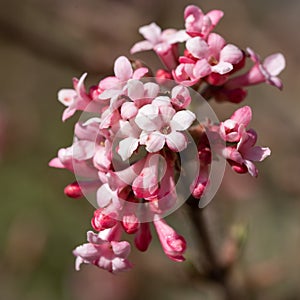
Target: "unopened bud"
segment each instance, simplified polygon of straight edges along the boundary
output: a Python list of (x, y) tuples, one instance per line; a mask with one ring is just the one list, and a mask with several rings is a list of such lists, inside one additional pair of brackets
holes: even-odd
[(78, 198), (82, 198), (84, 196), (82, 192), (81, 188), (78, 182), (74, 182), (66, 186), (64, 190), (64, 194), (69, 197), (77, 199)]

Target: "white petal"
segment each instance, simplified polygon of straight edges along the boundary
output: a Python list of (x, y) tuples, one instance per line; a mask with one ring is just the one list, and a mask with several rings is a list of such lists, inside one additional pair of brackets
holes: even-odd
[(142, 82), (138, 80), (132, 80), (134, 79), (130, 80), (129, 80), (127, 84), (128, 92), (128, 96), (133, 100), (141, 99), (144, 95), (144, 86)]
[(66, 106), (69, 106), (74, 103), (74, 98), (77, 94), (75, 90), (71, 89), (61, 89), (58, 93), (58, 99), (60, 102)]
[(123, 161), (124, 161), (130, 158), (134, 151), (137, 149), (139, 141), (137, 138), (132, 137), (128, 137), (120, 141), (119, 146), (118, 153), (121, 157)]
[(207, 43), (202, 39), (199, 37), (195, 37), (190, 39), (186, 42), (186, 47), (189, 52), (195, 57), (200, 59), (202, 58), (206, 58), (209, 51), (209, 47)]
[(154, 47), (153, 46), (152, 43), (146, 40), (145, 41), (141, 41), (136, 43), (130, 50), (130, 53), (133, 54), (137, 52), (145, 51), (150, 50)]
[(135, 123), (143, 130), (148, 131), (152, 131), (158, 129), (160, 129), (160, 123), (159, 112), (158, 107), (154, 105), (149, 104), (144, 106), (139, 110), (139, 111), (135, 119)]
[(268, 56), (265, 60), (264, 59), (263, 65), (269, 73), (273, 76), (277, 76), (285, 67), (285, 65), (286, 65), (284, 56), (280, 53), (279, 53)]
[(145, 143), (147, 151), (153, 153), (158, 151), (162, 149), (165, 143), (165, 136), (159, 132), (157, 131), (155, 131), (148, 136), (148, 138)]
[(131, 78), (133, 73), (133, 70), (130, 61), (124, 56), (122, 56), (116, 59), (114, 66), (114, 72), (116, 77), (122, 81), (125, 81)]
[(181, 110), (183, 111), (178, 111), (174, 116), (171, 122), (171, 126), (172, 130), (177, 130), (182, 131), (188, 129), (196, 118), (195, 114), (192, 112), (188, 110)]
[(186, 137), (183, 133), (175, 131), (174, 131), (167, 135), (166, 137), (166, 141), (168, 146), (172, 151), (179, 152), (183, 150), (187, 147), (187, 141)]
[(233, 67), (231, 63), (225, 62), (220, 61), (217, 65), (211, 67), (212, 72), (219, 73), (221, 75), (225, 74), (229, 72), (233, 69)]
[(146, 40), (150, 41), (153, 45), (159, 42), (160, 37), (161, 33), (161, 29), (157, 24), (153, 22), (151, 24), (143, 26), (139, 28), (139, 33), (143, 35)]

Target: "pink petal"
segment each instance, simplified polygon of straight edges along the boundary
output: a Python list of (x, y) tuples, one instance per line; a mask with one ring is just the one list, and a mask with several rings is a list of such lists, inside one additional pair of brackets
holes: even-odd
[(131, 249), (131, 248), (130, 244), (126, 241), (116, 242), (118, 241), (112, 241), (111, 243), (112, 249), (115, 255), (121, 258), (127, 258), (130, 253)]
[(121, 56), (115, 61), (114, 68), (114, 72), (116, 77), (121, 81), (125, 81), (131, 78), (133, 73), (133, 70), (130, 62), (125, 56)]
[(144, 91), (145, 95), (144, 93), (145, 98), (154, 98), (158, 95), (159, 91), (160, 88), (158, 84), (150, 82), (144, 84)]
[(76, 110), (76, 108), (72, 106), (66, 108), (63, 113), (62, 117), (62, 121), (64, 122), (69, 118), (75, 114)]
[(276, 53), (276, 54), (271, 55), (266, 58), (263, 63), (263, 65), (270, 75), (275, 76), (279, 75), (284, 68), (285, 68), (286, 64), (284, 56), (280, 53)]
[(220, 61), (217, 65), (211, 67), (212, 72), (218, 73), (222, 75), (230, 72), (233, 68), (232, 64), (227, 62)]
[(77, 247), (76, 248), (73, 252), (73, 253), (75, 256), (79, 256), (83, 258), (84, 259), (92, 260), (97, 259), (99, 255), (99, 251), (98, 250), (94, 245), (90, 243), (87, 243)]
[(146, 40), (147, 40), (154, 45), (159, 42), (160, 37), (161, 33), (161, 28), (154, 22), (148, 25), (144, 26), (143, 26), (139, 28), (139, 33), (143, 35)]
[(258, 175), (258, 171), (255, 165), (252, 161), (248, 160), (246, 160), (245, 159), (244, 164), (247, 168), (250, 175), (254, 177), (257, 177)]
[(180, 30), (178, 31), (171, 36), (167, 38), (167, 40), (169, 44), (180, 43), (187, 41), (190, 37), (186, 32), (185, 30)]
[(145, 164), (143, 168), (139, 174), (135, 179), (132, 184), (132, 191), (133, 189), (135, 195), (139, 198), (146, 198), (144, 199), (150, 198), (156, 195), (158, 190), (158, 179), (159, 161), (161, 156), (157, 154), (148, 154), (146, 160)]
[(92, 141), (88, 141), (82, 140), (73, 144), (73, 158), (79, 160), (86, 160), (92, 158), (95, 152), (95, 143)]
[(132, 78), (134, 79), (138, 79), (142, 78), (145, 74), (147, 74), (149, 70), (147, 69), (149, 68), (143, 67), (136, 69), (133, 73)]
[(223, 37), (222, 37), (218, 34), (214, 33), (210, 33), (212, 34), (209, 34), (207, 44), (208, 42), (210, 53), (211, 51), (211, 55), (218, 59), (221, 51), (225, 45), (226, 43)]
[[(165, 124), (169, 124), (169, 123), (175, 114), (176, 113), (175, 109), (167, 105), (161, 105), (159, 108), (161, 118), (163, 123)], [(168, 103), (169, 105), (169, 100)]]
[(132, 268), (134, 266), (126, 259), (124, 259), (117, 257), (112, 260), (112, 273), (120, 272), (122, 271), (126, 271)]
[(205, 15), (209, 17), (212, 23), (213, 27), (212, 30), (215, 27), (223, 16), (224, 15), (223, 11), (219, 10), (213, 10), (209, 12)]
[(121, 109), (121, 115), (123, 119), (130, 119), (134, 117), (138, 113), (138, 109), (135, 104), (136, 103), (130, 102), (126, 102), (122, 104)]
[(196, 118), (195, 114), (192, 112), (188, 110), (181, 110), (176, 113), (172, 119), (171, 124), (171, 126), (172, 130), (176, 130), (181, 131), (188, 129)]
[(211, 67), (208, 63), (206, 59), (200, 59), (202, 60), (198, 60), (194, 67), (193, 71), (193, 75), (194, 77), (199, 79), (205, 77), (211, 73)]
[(152, 43), (147, 40), (145, 40), (143, 41), (138, 42), (130, 49), (130, 53), (133, 54), (137, 52), (145, 51), (153, 49), (153, 47)]
[(243, 57), (243, 53), (242, 52), (239, 48), (234, 45), (230, 44), (228, 44), (221, 50), (220, 55), (220, 61), (227, 62), (232, 64), (236, 64), (240, 62)]
[(271, 155), (271, 151), (268, 147), (264, 147), (256, 146), (251, 148), (244, 154), (244, 158), (248, 160), (255, 161), (262, 161), (267, 157)]
[(166, 135), (166, 142), (168, 146), (171, 150), (175, 152), (179, 152), (183, 150), (187, 147), (187, 141), (186, 137), (183, 133), (175, 131), (173, 131), (168, 135)]
[(165, 136), (159, 132), (157, 131), (150, 133), (149, 135), (146, 142), (145, 141), (146, 149), (147, 151), (151, 153), (157, 152), (162, 149), (165, 143)]
[(282, 81), (277, 77), (271, 76), (273, 77), (269, 78), (267, 82), (272, 85), (280, 89), (281, 91), (283, 87)]
[(60, 159), (56, 157), (57, 158), (53, 158), (48, 164), (50, 167), (59, 168), (65, 168), (65, 165), (61, 163)]
[(233, 120), (239, 124), (243, 124), (246, 128), (250, 122), (252, 118), (252, 111), (250, 107), (249, 106), (245, 106), (239, 109), (234, 112), (230, 119)]
[(97, 191), (97, 203), (100, 208), (106, 207), (106, 206), (110, 204), (114, 197), (117, 197), (117, 193), (116, 192), (111, 190), (108, 184), (103, 184)]
[(107, 77), (100, 81), (99, 86), (99, 87), (101, 90), (114, 89), (118, 88), (118, 84), (120, 83), (120, 80), (117, 78), (113, 76), (109, 76), (111, 77)]
[(207, 56), (209, 51), (209, 47), (208, 45), (202, 38), (198, 37), (196, 37), (189, 39), (186, 43), (186, 47), (189, 52), (195, 57), (199, 59), (208, 57)]
[(63, 104), (66, 106), (70, 106), (74, 101), (74, 98), (77, 94), (75, 90), (71, 89), (61, 89), (58, 93), (58, 100)]

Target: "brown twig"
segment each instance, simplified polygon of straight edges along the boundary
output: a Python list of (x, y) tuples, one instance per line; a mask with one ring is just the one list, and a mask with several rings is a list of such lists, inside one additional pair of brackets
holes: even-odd
[(236, 300), (241, 299), (246, 300), (239, 295), (239, 291), (233, 286), (230, 280), (230, 268), (222, 263), (220, 257), (219, 257), (214, 244), (207, 225), (206, 215), (203, 209), (199, 209), (198, 204), (198, 200), (191, 196), (187, 202), (188, 206), (189, 213), (191, 221), (197, 234), (197, 240), (199, 244), (199, 248), (202, 248), (205, 256), (207, 260), (206, 263), (208, 265), (208, 269), (206, 271), (206, 275), (207, 279), (216, 283), (223, 287), (224, 295), (224, 299), (229, 300)]

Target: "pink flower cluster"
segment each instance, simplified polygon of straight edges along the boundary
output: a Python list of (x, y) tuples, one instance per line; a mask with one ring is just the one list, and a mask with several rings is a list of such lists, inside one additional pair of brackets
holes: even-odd
[[(174, 79), (176, 82), (186, 86), (196, 86), (198, 90), (202, 84), (207, 84), (202, 92), (205, 98), (214, 98), (218, 101), (227, 101), (235, 103), (239, 103), (246, 97), (247, 93), (245, 87), (265, 82), (282, 90), (282, 82), (277, 76), (285, 67), (285, 60), (283, 55), (279, 53), (269, 56), (262, 62), (258, 55), (254, 51), (249, 48), (245, 51), (228, 42), (219, 34), (212, 32), (223, 16), (223, 12), (219, 10), (213, 10), (205, 15), (199, 7), (192, 5), (188, 5), (184, 11), (185, 29), (181, 30), (168, 29), (163, 31), (154, 23), (140, 28), (140, 33), (144, 36), (145, 40), (137, 43), (131, 48), (131, 53), (152, 49), (157, 53), (166, 68), (157, 71), (156, 76), (161, 79)], [(235, 73), (245, 67), (246, 58), (250, 58), (254, 63), (253, 67), (244, 74), (235, 76)], [(179, 44), (185, 41), (185, 48), (182, 56), (179, 52)]]
[[(87, 74), (82, 75), (80, 79), (73, 79), (73, 89), (61, 89), (58, 94), (59, 101), (66, 106), (62, 119), (67, 120), (79, 110), (94, 116), (77, 121), (74, 131), (75, 135), (73, 143), (70, 147), (60, 149), (56, 157), (50, 161), (49, 165), (56, 168), (67, 169), (76, 175), (77, 181), (66, 186), (64, 193), (71, 198), (87, 197), (91, 194), (95, 195), (95, 211), (90, 224), (97, 233), (91, 231), (87, 233), (87, 243), (77, 247), (73, 252), (76, 257), (76, 270), (83, 263), (95, 265), (114, 273), (130, 269), (133, 265), (127, 260), (131, 247), (129, 242), (122, 240), (123, 233), (134, 235), (134, 246), (141, 251), (146, 251), (151, 243), (152, 235), (150, 224), (152, 222), (165, 254), (174, 261), (183, 261), (186, 248), (186, 240), (165, 222), (164, 217), (178, 205), (178, 197), (176, 187), (178, 176), (183, 167), (180, 161), (180, 153), (188, 149), (192, 142), (196, 146), (199, 165), (196, 175), (189, 187), (190, 193), (196, 200), (201, 198), (209, 184), (209, 175), (213, 157), (211, 142), (218, 144), (217, 153), (228, 161), (234, 171), (257, 176), (258, 172), (254, 162), (261, 161), (271, 154), (269, 148), (255, 146), (257, 137), (256, 132), (252, 129), (247, 129), (252, 117), (251, 109), (247, 106), (240, 108), (227, 120), (216, 125), (209, 121), (204, 124), (197, 123), (196, 116), (190, 109), (192, 98), (189, 86), (197, 91), (202, 83), (207, 83), (202, 95), (219, 100), (227, 100), (233, 102), (240, 102), (246, 94), (244, 87), (262, 82), (266, 82), (281, 88), (282, 84), (277, 76), (284, 67), (284, 57), (280, 54), (271, 55), (263, 63), (252, 50), (248, 49), (247, 54), (236, 46), (229, 44), (219, 35), (211, 32), (223, 16), (223, 12), (214, 10), (205, 15), (198, 7), (191, 5), (184, 10), (185, 30), (168, 29), (163, 31), (154, 23), (140, 28), (140, 32), (147, 40), (136, 43), (131, 50), (132, 53), (153, 49), (161, 59), (166, 69), (157, 70), (155, 78), (149, 79), (150, 70), (143, 66), (138, 67), (123, 56), (117, 58), (114, 64), (114, 76), (107, 77), (87, 90), (84, 83)], [(247, 56), (253, 60), (254, 66), (245, 74), (232, 77), (235, 72), (243, 67)], [(180, 57), (178, 45), (185, 41), (184, 55)], [(167, 79), (174, 79), (173, 85), (168, 89), (164, 84), (171, 85)]]

